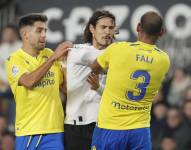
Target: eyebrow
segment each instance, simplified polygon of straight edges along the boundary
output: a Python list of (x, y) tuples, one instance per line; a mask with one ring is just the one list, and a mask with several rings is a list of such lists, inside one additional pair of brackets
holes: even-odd
[(48, 28), (41, 27), (38, 27), (36, 28), (41, 30), (45, 29), (47, 32)]

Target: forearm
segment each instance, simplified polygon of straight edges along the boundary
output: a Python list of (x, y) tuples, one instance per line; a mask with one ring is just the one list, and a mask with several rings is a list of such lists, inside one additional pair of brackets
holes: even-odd
[(30, 88), (34, 88), (32, 87), (39, 82), (48, 71), (51, 67), (53, 64), (55, 60), (53, 57), (50, 57), (46, 62), (37, 69), (30, 73), (27, 73), (21, 76), (19, 80), (19, 85), (22, 85), (26, 87), (32, 89)]
[(91, 66), (92, 72), (96, 74), (100, 74), (103, 70), (103, 69), (99, 64), (97, 61), (97, 59), (96, 59)]

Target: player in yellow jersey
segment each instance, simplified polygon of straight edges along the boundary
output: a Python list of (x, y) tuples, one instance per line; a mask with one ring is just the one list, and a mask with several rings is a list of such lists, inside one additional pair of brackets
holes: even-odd
[(8, 80), (16, 102), (16, 121), (15, 125), (16, 139), (16, 150), (32, 150), (36, 149), (41, 150), (49, 149), (54, 150), (64, 150), (64, 145), (63, 143), (64, 139), (64, 116), (62, 104), (59, 93), (59, 89), (63, 83), (63, 75), (60, 63), (58, 59), (67, 55), (68, 48), (72, 47), (72, 43), (66, 42), (61, 44), (56, 48), (55, 52), (45, 47), (46, 39), (47, 23), (47, 17), (42, 14), (29, 14), (20, 18), (19, 25), (19, 30), (22, 40), (22, 48), (19, 49), (10, 56), (6, 62), (6, 69)]
[(168, 71), (170, 63), (168, 55), (157, 47), (155, 44), (157, 40), (164, 32), (162, 18), (156, 12), (148, 12), (142, 16), (140, 22), (137, 27), (138, 35), (138, 41), (133, 43), (129, 42), (119, 42), (110, 45), (103, 54), (99, 55), (97, 59), (92, 66), (92, 73), (90, 77), (94, 74), (100, 73), (101, 69), (108, 69), (108, 70), (105, 88), (102, 96), (98, 118), (98, 124), (94, 131), (92, 145), (92, 149), (101, 150), (151, 150), (150, 128), (150, 112), (153, 99)]

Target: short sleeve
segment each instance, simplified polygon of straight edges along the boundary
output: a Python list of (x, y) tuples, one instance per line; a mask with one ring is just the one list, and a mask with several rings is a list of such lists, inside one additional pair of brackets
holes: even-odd
[(105, 49), (105, 52), (104, 52), (97, 57), (97, 61), (102, 68), (105, 69), (109, 67), (110, 57), (111, 54), (110, 54), (113, 48), (113, 44), (109, 46)]
[(9, 57), (6, 61), (5, 63), (7, 78), (10, 85), (13, 91), (15, 87), (16, 88), (17, 85), (18, 87), (18, 82), (21, 76), (24, 74), (29, 72), (26, 68), (25, 63), (23, 61), (16, 57)]

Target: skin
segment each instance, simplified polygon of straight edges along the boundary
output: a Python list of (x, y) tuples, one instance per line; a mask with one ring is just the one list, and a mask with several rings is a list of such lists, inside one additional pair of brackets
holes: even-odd
[[(162, 28), (160, 33), (159, 34), (154, 36), (153, 34), (153, 36), (149, 35), (146, 34), (141, 27), (141, 25), (139, 22), (137, 26), (138, 37), (137, 39), (142, 42), (153, 45), (154, 44), (155, 44), (157, 39), (165, 33), (164, 29)], [(92, 68), (92, 72), (95, 72), (93, 73), (98, 74), (103, 70), (97, 61), (98, 60), (95, 60), (91, 67)], [(150, 13), (152, 13), (151, 11)]]
[[(32, 56), (37, 57), (39, 53), (39, 51), (44, 49), (45, 47), (46, 41), (46, 37), (47, 25), (45, 22), (37, 21), (31, 26), (26, 26), (21, 29), (20, 32), (22, 39), (23, 44), (22, 49), (27, 53)], [(59, 60), (61, 57), (65, 57), (69, 51), (67, 50), (73, 46), (72, 43), (68, 42), (64, 42), (60, 44), (59, 44), (54, 53), (51, 57), (47, 59), (47, 61), (38, 68), (32, 72), (30, 73), (26, 73), (21, 76), (19, 80), (19, 85), (25, 86), (26, 87), (30, 89), (32, 89), (34, 85), (38, 83), (43, 77), (51, 67), (55, 61)]]
[(35, 22), (33, 26), (27, 26), (22, 29), (21, 28), (21, 32), (23, 43), (23, 47), (21, 47), (25, 50), (24, 51), (32, 55), (33, 56), (37, 56), (40, 50), (44, 49), (45, 47), (46, 39), (46, 35), (47, 27), (46, 23), (38, 21), (36, 22)]
[[(99, 19), (95, 27), (92, 25), (91, 24), (89, 28), (92, 34), (93, 39), (92, 43), (95, 48), (100, 49), (100, 50), (105, 48), (113, 42), (113, 38), (115, 30), (115, 25), (114, 21), (110, 18), (109, 17), (106, 17)], [(99, 75), (94, 73), (91, 73), (88, 78), (87, 80), (90, 84), (91, 85), (91, 89), (95, 90), (99, 88)]]
[(111, 18), (107, 17), (99, 19), (95, 27), (92, 25), (90, 25), (90, 30), (93, 36), (93, 42), (92, 42), (94, 47), (98, 49), (102, 49), (105, 48), (112, 43), (115, 30), (114, 31), (115, 26), (114, 22)]

